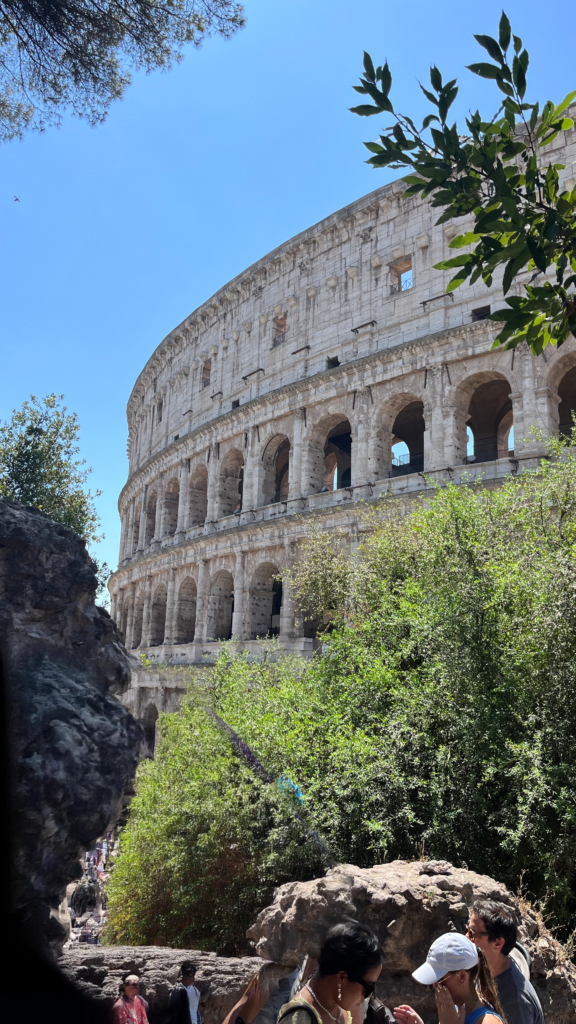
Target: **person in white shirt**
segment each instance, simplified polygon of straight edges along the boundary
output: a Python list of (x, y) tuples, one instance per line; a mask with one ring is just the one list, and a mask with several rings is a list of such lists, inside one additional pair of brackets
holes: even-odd
[(182, 981), (171, 994), (168, 1006), (168, 1024), (203, 1024), (199, 1014), (200, 992), (195, 984), (196, 966), (190, 961), (184, 961), (181, 966)]

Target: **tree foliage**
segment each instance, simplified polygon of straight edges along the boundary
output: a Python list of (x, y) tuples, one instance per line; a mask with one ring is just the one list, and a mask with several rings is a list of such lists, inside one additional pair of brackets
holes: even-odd
[(68, 108), (95, 124), (104, 120), (112, 101), (121, 97), (130, 80), (129, 67), (149, 71), (159, 68), (167, 69), (180, 58), (182, 49), (187, 42), (198, 46), (207, 35), (217, 33), (227, 38), (244, 25), (243, 7), (235, 0), (173, 0), (168, 6), (149, 0), (53, 0), (49, 3), (27, 3), (22, 0), (0, 0), (0, 132), (5, 140), (20, 136), (27, 127), (40, 127), (58, 121), (62, 110)]
[[(0, 424), (0, 496), (38, 508), (54, 521), (71, 529), (89, 544), (102, 540), (98, 532), (100, 521), (93, 501), (101, 492), (91, 493), (85, 486), (91, 470), (83, 468), (86, 461), (76, 458), (80, 450), (78, 417), (62, 405), (63, 397), (52, 394), (41, 400), (33, 396), (18, 410), (13, 410), (12, 418)], [(110, 575), (107, 564), (93, 559), (96, 566), (101, 591)]]
[(295, 877), (314, 877), (323, 871), (317, 847), (310, 843), (305, 824), (298, 816), (296, 802), (287, 790), (264, 784), (239, 756), (229, 737), (204, 710), (207, 697), (196, 684), (178, 713), (161, 715), (159, 722), (160, 739), (154, 761), (143, 762), (137, 772), (137, 795), (131, 804), (129, 821), (121, 836), (120, 854), (108, 886), (108, 926), (105, 941), (126, 944), (158, 944), (218, 951), (222, 956), (248, 952), (245, 931), (260, 908), (269, 902), (275, 886)]
[[(179, 715), (162, 718), (159, 760), (142, 768), (112, 885), (116, 941), (150, 943), (159, 932), (167, 942), (239, 951), (242, 927), (267, 901), (273, 879), (312, 877), (322, 872), (314, 844), (298, 852), (303, 824), (318, 831), (336, 860), (368, 866), (395, 858), (434, 857), (485, 872), (517, 888), (521, 875), (535, 898), (547, 898), (549, 919), (566, 936), (576, 905), (576, 447), (554, 438), (539, 474), (526, 473), (493, 490), (476, 486), (448, 486), (405, 517), (386, 501), (363, 548), (347, 557), (337, 536), (332, 560), (312, 535), (291, 582), (309, 596), (309, 614), (321, 620), (328, 609), (331, 618), (322, 653), (310, 663), (291, 657), (253, 661), (230, 646)], [(246, 770), (205, 713), (206, 701), (252, 750), (274, 781), (286, 777), (303, 793), (302, 819), (278, 804), (277, 785), (266, 786)], [(223, 918), (234, 934), (218, 934)], [(238, 862), (228, 859), (236, 849), (244, 851)]]
[(439, 270), (456, 270), (447, 290), (481, 278), (489, 288), (496, 273), (502, 270), (504, 295), (519, 275), (532, 274), (529, 280), (522, 278), (525, 295), (507, 298), (508, 307), (490, 315), (503, 325), (493, 345), (513, 348), (524, 340), (537, 355), (549, 344), (561, 345), (576, 326), (576, 188), (560, 190), (559, 174), (564, 165), (547, 160), (546, 149), (560, 135), (573, 127), (573, 120), (564, 113), (576, 96), (572, 91), (559, 104), (526, 102), (528, 55), (520, 37), (513, 34), (505, 12), (500, 19), (498, 39), (483, 34), (474, 37), (491, 59), (467, 66), (472, 73), (493, 82), (501, 94), (499, 110), (487, 120), (477, 111), (466, 118), (466, 134), (461, 134), (456, 123), (449, 124), (450, 109), (458, 92), (456, 78), (445, 82), (436, 65), (430, 69), (430, 89), (420, 86), (432, 108), (419, 129), (409, 116), (395, 111), (390, 98), (392, 78), (388, 63), (375, 67), (369, 53), (364, 54), (364, 74), (355, 90), (373, 100), (350, 109), (360, 116), (389, 113), (395, 122), (384, 130), (378, 142), (364, 143), (373, 155), (367, 162), (375, 167), (411, 168), (405, 194), (429, 199), (432, 207), (444, 209), (437, 222), (469, 217), (471, 227), (448, 243), (452, 249), (466, 250), (436, 265)]

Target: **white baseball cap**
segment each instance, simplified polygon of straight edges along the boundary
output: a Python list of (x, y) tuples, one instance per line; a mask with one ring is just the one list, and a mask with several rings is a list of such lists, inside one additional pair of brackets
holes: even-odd
[(448, 972), (473, 968), (478, 962), (478, 951), (476, 945), (465, 936), (457, 933), (447, 933), (437, 938), (430, 948), (425, 963), (412, 973), (412, 977), (418, 982), (424, 985), (431, 985), (443, 978)]

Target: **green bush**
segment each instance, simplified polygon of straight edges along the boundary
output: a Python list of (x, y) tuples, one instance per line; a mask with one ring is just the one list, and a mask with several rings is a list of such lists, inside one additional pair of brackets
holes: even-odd
[[(140, 769), (138, 791), (111, 884), (111, 914), (116, 940), (177, 943), (240, 951), (242, 928), (268, 900), (274, 882), (313, 876), (321, 871), (321, 856), (305, 827), (317, 828), (335, 859), (367, 866), (394, 858), (441, 857), (494, 876), (516, 888), (522, 875), (530, 893), (545, 901), (550, 919), (564, 936), (575, 911), (576, 805), (576, 456), (567, 445), (555, 440), (540, 473), (511, 480), (496, 489), (450, 485), (402, 519), (386, 504), (360, 553), (347, 554), (336, 537), (333, 558), (326, 558), (325, 541), (312, 535), (291, 578), (295, 594), (306, 598), (309, 616), (332, 615), (322, 654), (309, 664), (293, 657), (252, 661), (229, 646), (209, 676), (209, 685), (192, 693), (181, 714), (164, 717), (158, 759)], [(201, 708), (207, 701), (249, 746), (274, 779), (287, 775), (304, 792), (303, 819), (295, 816), (296, 803), (256, 777)]]

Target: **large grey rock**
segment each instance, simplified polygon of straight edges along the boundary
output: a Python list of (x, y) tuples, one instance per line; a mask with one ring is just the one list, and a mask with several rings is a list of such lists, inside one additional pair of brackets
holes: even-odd
[(109, 614), (95, 606), (96, 576), (84, 544), (73, 532), (52, 522), (42, 512), (0, 499), (0, 626), (12, 764), (13, 852), (12, 907), (17, 922), (38, 945), (59, 947), (67, 934), (59, 909), (68, 883), (80, 875), (79, 854), (110, 826), (118, 813), (135, 771), (142, 730), (117, 698), (130, 682), (130, 659)]
[(429, 946), (440, 935), (448, 931), (464, 932), (472, 903), (479, 898), (494, 899), (514, 908), (521, 920), (520, 936), (532, 955), (532, 979), (542, 1003), (546, 1024), (573, 1024), (576, 1019), (576, 968), (568, 959), (562, 946), (554, 940), (538, 917), (499, 883), (487, 876), (454, 867), (446, 861), (415, 862), (396, 861), (369, 869), (360, 869), (352, 865), (339, 865), (322, 878), (285, 884), (277, 890), (272, 905), (262, 911), (248, 933), (259, 955), (290, 967), (300, 963), (306, 953), (317, 959), (323, 934), (333, 925), (347, 916), (369, 925), (378, 936), (386, 957), (377, 994), (391, 1007), (404, 1003), (412, 1004), (428, 1024), (438, 1021), (431, 990), (413, 981), (410, 973), (425, 959)]
[(257, 957), (224, 958), (212, 953), (156, 947), (114, 947), (77, 945), (71, 948), (60, 958), (59, 965), (66, 976), (76, 983), (82, 992), (111, 1005), (118, 997), (120, 982), (127, 972), (137, 973), (141, 979), (141, 992), (150, 1004), (152, 1018), (159, 1021), (167, 1005), (170, 993), (177, 982), (181, 962), (191, 959), (198, 967), (196, 983), (201, 991), (202, 1012), (205, 1018), (205, 1024), (220, 1024), (244, 990), (251, 977), (263, 968), (263, 991), (267, 996), (277, 987), (278, 981), (288, 973), (286, 968), (268, 963)]

